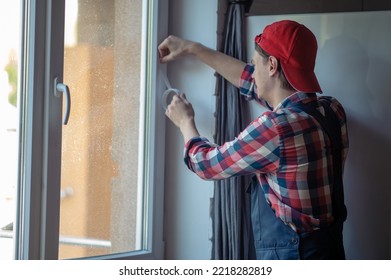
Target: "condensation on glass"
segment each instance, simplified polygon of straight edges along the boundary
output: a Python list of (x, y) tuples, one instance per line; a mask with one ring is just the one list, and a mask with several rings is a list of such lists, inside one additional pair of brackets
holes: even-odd
[(142, 22), (142, 1), (120, 0), (113, 1), (99, 0), (66, 0), (66, 9), (64, 67), (64, 81), (69, 87), (72, 99), (72, 107), (69, 121), (62, 131), (62, 166), (60, 218), (60, 236), (59, 259), (76, 258), (132, 251), (140, 249), (137, 240), (137, 210), (139, 206), (138, 195), (138, 156), (140, 116), (140, 82)]

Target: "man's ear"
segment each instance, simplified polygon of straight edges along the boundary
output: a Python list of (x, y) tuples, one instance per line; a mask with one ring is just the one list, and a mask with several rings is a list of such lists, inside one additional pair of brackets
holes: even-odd
[(277, 72), (278, 74), (278, 67), (279, 63), (276, 57), (272, 56), (269, 56), (268, 60), (269, 64), (269, 74), (270, 76), (274, 76)]

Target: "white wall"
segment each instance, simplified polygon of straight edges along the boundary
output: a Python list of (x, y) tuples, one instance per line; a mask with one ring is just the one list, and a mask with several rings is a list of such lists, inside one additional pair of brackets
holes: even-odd
[[(318, 40), (319, 48), (316, 72), (320, 83), (325, 95), (332, 95), (339, 99), (344, 106), (347, 114), (351, 146), (345, 170), (345, 194), (348, 213), (344, 236), (347, 259), (391, 259), (391, 178), (390, 174), (391, 140), (391, 112), (390, 108), (391, 100), (391, 36), (388, 35), (391, 24), (391, 12), (366, 12), (326, 14), (248, 17), (248, 41), (253, 40), (254, 36), (262, 31), (265, 25), (277, 20), (286, 19), (293, 19), (306, 25), (314, 32)], [(251, 43), (249, 49), (249, 54), (253, 52)]]
[[(351, 259), (391, 259), (391, 183), (389, 158), (391, 157), (391, 109), (390, 79), (391, 61), (391, 38), (387, 29), (391, 24), (391, 12), (367, 12), (365, 13), (347, 13), (250, 17), (248, 21), (248, 42), (252, 42), (254, 35), (261, 32), (265, 25), (279, 19), (288, 18), (300, 21), (310, 27), (318, 38), (319, 50), (316, 71), (325, 94), (336, 96), (343, 104), (348, 114), (351, 148), (345, 172), (345, 195), (349, 213), (345, 228), (345, 241), (347, 257)], [(165, 223), (166, 259), (210, 259), (210, 240), (209, 198), (212, 194), (213, 183), (203, 181), (187, 170), (183, 163), (183, 140), (177, 129), (167, 121), (166, 153), (168, 154), (165, 174), (166, 196)], [(212, 95), (215, 87), (213, 71), (195, 60), (190, 58), (169, 64), (168, 74), (172, 84), (186, 92), (195, 109), (197, 122), (200, 132), (211, 139), (214, 126), (214, 99)], [(192, 40), (199, 41), (212, 48), (216, 47), (217, 0), (171, 0), (169, 33)], [(251, 112), (253, 117), (260, 113), (260, 108), (253, 103), (251, 107)], [(250, 57), (253, 51), (252, 45), (248, 44)]]
[[(196, 175), (188, 170), (183, 161), (183, 139), (178, 129), (167, 120), (166, 141), (165, 199), (165, 225), (166, 259), (210, 259), (211, 244), (209, 240), (211, 231), (211, 226), (209, 214), (209, 203), (210, 197), (213, 193), (213, 183), (199, 179)], [(196, 115), (196, 123), (201, 134), (213, 140), (214, 120), (213, 115), (215, 108), (214, 94), (215, 86), (214, 71), (192, 58), (188, 58), (168, 64), (168, 76), (172, 86), (180, 89), (186, 93), (188, 98), (192, 102)], [(217, 0), (171, 0), (169, 11), (169, 33), (178, 36), (191, 40), (198, 41), (211, 48), (216, 48), (217, 12)]]

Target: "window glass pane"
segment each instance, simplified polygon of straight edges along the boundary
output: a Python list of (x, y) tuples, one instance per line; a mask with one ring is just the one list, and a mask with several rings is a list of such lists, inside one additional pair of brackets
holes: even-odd
[(0, 122), (0, 138), (1, 142), (0, 147), (0, 260), (13, 259), (13, 228), (16, 210), (17, 160), (18, 162), (18, 121), (17, 98), (17, 85), (19, 41), (20, 29), (19, 31), (20, 17), (20, 1), (0, 1), (0, 32), (1, 43), (0, 46), (0, 111), (1, 115)]
[(141, 120), (139, 116), (140, 98), (140, 75), (142, 24), (142, 0), (117, 0), (113, 1), (101, 0), (66, 0), (66, 9), (64, 65), (64, 81), (69, 87), (72, 99), (71, 115), (68, 124), (63, 127), (60, 223), (60, 239), (59, 258), (75, 258), (139, 250), (138, 212), (142, 203), (138, 200), (139, 132)]

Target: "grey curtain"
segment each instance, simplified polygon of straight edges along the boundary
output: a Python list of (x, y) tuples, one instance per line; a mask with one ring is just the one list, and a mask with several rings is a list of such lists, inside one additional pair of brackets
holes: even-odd
[[(214, 191), (214, 196), (211, 202), (211, 214), (213, 230), (212, 241), (212, 251), (211, 258), (217, 260), (248, 259), (253, 259), (254, 255), (250, 217), (250, 201), (249, 194), (246, 193), (246, 187), (248, 179), (242, 176), (232, 178), (215, 182)], [(220, 145), (235, 138), (243, 129), (246, 124), (245, 116), (245, 100), (239, 93), (238, 89), (216, 73), (216, 105), (215, 142)], [(244, 23), (244, 12), (246, 1), (230, 1), (226, 16), (222, 45), (220, 51), (246, 62)]]

